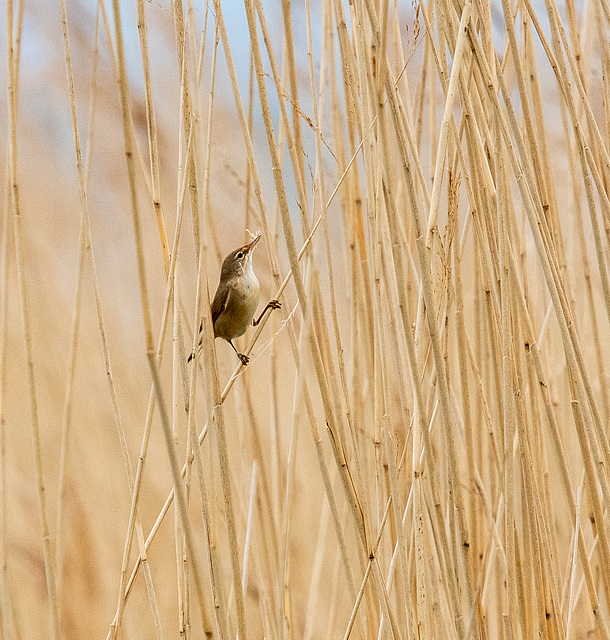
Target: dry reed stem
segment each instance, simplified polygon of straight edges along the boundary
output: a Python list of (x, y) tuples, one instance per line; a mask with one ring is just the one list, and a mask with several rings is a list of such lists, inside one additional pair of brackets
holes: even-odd
[[(205, 281), (205, 300), (209, 300), (209, 292), (207, 292), (207, 274), (205, 256), (202, 245), (198, 250), (198, 290), (196, 302), (196, 318), (203, 318), (203, 342), (205, 361), (208, 369), (207, 386), (208, 425), (215, 423), (215, 435), (225, 509), (225, 515), (228, 533), (232, 578), (232, 583), (236, 606), (237, 624), (240, 638), (246, 640), (247, 636), (244, 597), (241, 580), (241, 573), (235, 519), (235, 510), (229, 472), (229, 465), (222, 396), (214, 346), (214, 335), (210, 308), (207, 303), (202, 305), (201, 283)], [(203, 483), (203, 466), (198, 449), (195, 445), (195, 456), (199, 466), (198, 470), (200, 482)], [(196, 331), (193, 340), (193, 353), (197, 352), (197, 339)], [(191, 396), (194, 392), (194, 380), (191, 384)], [(194, 426), (191, 424), (191, 434), (195, 435)], [(194, 217), (193, 224), (197, 226), (198, 222)], [(184, 83), (187, 77), (183, 73)], [(212, 143), (208, 138), (208, 146)], [(196, 375), (193, 367), (193, 377)], [(197, 442), (193, 436), (193, 443)], [(199, 237), (198, 232), (194, 236)], [(178, 466), (175, 473), (178, 474)]]
[[(161, 361), (168, 316), (173, 295), (174, 275), (178, 253), (177, 249), (180, 237), (184, 208), (184, 201), (187, 184), (187, 173), (184, 171), (178, 199), (178, 210), (176, 218), (176, 224), (166, 289), (156, 355), (159, 365)], [(138, 463), (135, 475), (131, 509), (125, 545), (130, 545), (130, 540), (133, 534), (134, 517), (137, 512), (136, 507), (139, 499), (141, 484), (151, 431), (156, 398), (154, 388), (151, 383), (148, 406)], [(138, 555), (137, 568), (132, 573), (122, 592), (121, 601), (126, 600), (130, 592), (135, 576), (135, 572), (139, 567), (143, 557)], [(145, 543), (144, 550), (147, 550), (154, 535), (155, 528), (154, 526)], [(166, 502), (163, 513), (167, 511), (173, 499), (173, 489), (171, 495), (172, 499)], [(115, 624), (119, 613), (120, 607), (114, 617)], [(184, 476), (186, 469), (186, 465), (180, 474)], [(190, 147), (190, 142), (187, 146), (187, 154)]]
[[(177, 503), (174, 501), (174, 534), (176, 565), (178, 612), (178, 629), (180, 634), (186, 634), (187, 630), (190, 625), (189, 595), (190, 591), (188, 587), (189, 580), (187, 554)], [(180, 368), (174, 365), (172, 373), (172, 431), (175, 449), (179, 446), (177, 425), (179, 418), (181, 406), (180, 400)], [(179, 361), (181, 354), (180, 344), (178, 338), (179, 316), (179, 306), (176, 302), (179, 287), (178, 280), (174, 278), (173, 293), (173, 351), (172, 356), (174, 361)], [(189, 480), (188, 475), (189, 465), (185, 479), (187, 499), (189, 495)], [(190, 450), (191, 443), (190, 436), (187, 440), (187, 451)]]
[[(10, 209), (13, 221), (13, 237), (22, 321), (29, 394), (34, 462), (41, 530), (42, 545), (48, 602), (49, 630), (51, 637), (57, 640), (60, 636), (60, 615), (58, 603), (54, 559), (51, 548), (48, 514), (43, 473), (38, 400), (34, 368), (29, 295), (25, 271), (25, 259), (23, 253), (23, 235), (19, 191), (17, 129), (17, 89), (19, 77), (18, 60), (15, 56), (15, 44), (13, 30), (14, 13), (12, 0), (6, 2), (6, 26), (8, 73), (9, 154), (8, 161), (10, 184)], [(22, 22), (19, 21), (17, 39), (21, 37)]]
[[(509, 204), (507, 178), (505, 171), (504, 154), (500, 129), (496, 122), (494, 134), (495, 157), (497, 170), (497, 214), (499, 233), (499, 256), (501, 300), (502, 364), (503, 430), (504, 436), (503, 457), (504, 479), (504, 493), (506, 497), (504, 542), (507, 564), (507, 617), (506, 624), (510, 626), (515, 624), (518, 611), (516, 600), (514, 567), (516, 563), (516, 556), (514, 530), (515, 523), (514, 502), (514, 478), (515, 474), (513, 453), (514, 433), (514, 409), (512, 399), (515, 392), (513, 385), (513, 359), (512, 346), (514, 339), (512, 331), (512, 317), (510, 282), (508, 264), (510, 248), (508, 240), (508, 220)], [(510, 635), (514, 637), (515, 629), (511, 628)]]
[[(10, 626), (10, 607), (7, 595), (7, 505), (8, 494), (7, 490), (6, 419), (6, 366), (7, 308), (9, 259), (10, 217), (5, 214), (2, 226), (2, 236), (0, 251), (2, 258), (0, 264), (0, 415), (0, 463), (1, 467), (0, 476), (1, 485), (0, 502), (0, 551), (1, 555), (0, 582), (0, 606), (1, 615), (0, 622), (3, 636), (11, 639), (16, 636), (16, 630)], [(9, 190), (6, 189), (3, 199), (4, 211), (10, 210)], [(5, 185), (10, 184), (9, 168), (7, 164), (6, 170)]]
[[(159, 408), (168, 454), (176, 488), (180, 487), (180, 474), (170, 429), (169, 420), (163, 398), (163, 393), (154, 350), (147, 288), (146, 284), (143, 248), (133, 160), (133, 145), (131, 124), (129, 120), (128, 91), (126, 75), (126, 67), (119, 4), (114, 0), (113, 7), (118, 65), (118, 76), (123, 124), (125, 151), (129, 181), (138, 266), (139, 282), (147, 355)], [(182, 490), (177, 490), (179, 507), (187, 543), (191, 557), (195, 557), (192, 534), (186, 510), (186, 502)], [(202, 618), (205, 623), (206, 617), (202, 591), (202, 582), (197, 562), (195, 563), (194, 575)], [(124, 602), (123, 591), (121, 590), (117, 618), (119, 625)], [(124, 567), (129, 554), (130, 536), (128, 535), (125, 552)], [(143, 535), (138, 535), (143, 549), (145, 549)], [(110, 634), (114, 635), (116, 627), (112, 624)], [(146, 560), (140, 552), (141, 561)], [(132, 510), (136, 503), (132, 502)], [(129, 486), (133, 486), (132, 480)]]
[[(85, 244), (90, 237), (89, 225), (87, 221), (89, 217), (86, 186), (86, 179), (83, 164), (77, 122), (72, 68), (65, 1), (61, 0), (60, 4), (61, 8), (66, 60), (66, 68), (70, 97), (77, 169), (79, 181), (81, 204), (81, 222), (83, 251)], [(145, 576), (147, 589), (157, 637), (162, 638), (160, 619), (152, 578), (149, 565), (145, 563)], [(144, 540), (141, 522), (138, 517), (136, 525), (140, 550), (145, 559)], [(124, 454), (128, 471), (130, 487), (134, 486), (129, 455), (125, 446)], [(126, 569), (126, 559), (129, 555), (130, 544), (126, 544), (123, 577)], [(121, 616), (119, 608), (117, 624), (120, 628)], [(121, 439), (124, 443), (124, 434)], [(118, 416), (118, 404), (116, 410)], [(119, 419), (117, 424), (121, 424)]]
[(152, 180), (152, 198), (157, 220), (159, 235), (165, 263), (166, 273), (169, 269), (170, 258), (161, 198), (160, 175), (159, 156), (157, 134), (157, 128), (153, 103), (150, 67), (148, 48), (148, 40), (146, 14), (143, 0), (137, 0), (138, 27), (145, 83), (146, 109), (149, 145), (150, 169)]
[[(205, 529), (210, 568), (215, 617), (217, 630), (222, 638), (229, 638), (226, 603), (222, 591), (216, 581), (219, 575), (214, 549), (216, 545), (208, 503), (208, 494), (204, 476), (204, 468), (201, 451), (195, 428), (194, 413), (196, 385), (197, 381), (197, 367), (192, 367), (189, 391), (188, 437), (189, 447), (187, 451), (187, 461), (179, 476), (188, 477), (191, 454), (195, 458), (200, 495), (202, 503), (202, 519)], [(196, 312), (200, 311), (203, 296), (201, 292), (202, 287), (208, 300), (209, 294), (207, 287), (207, 278), (204, 279), (202, 272), (205, 268), (205, 262), (207, 255), (204, 245), (199, 250), (199, 257), (196, 304)], [(208, 424), (212, 424), (216, 407), (214, 394), (218, 387), (218, 376), (217, 371), (210, 385), (206, 387), (208, 412)], [(207, 619), (207, 614), (202, 599), (200, 604), (204, 628), (207, 636), (212, 636), (212, 631), (210, 623)], [(214, 344), (207, 338), (204, 342), (204, 352), (210, 362), (210, 358), (215, 358)], [(193, 544), (188, 550), (192, 565), (196, 565), (198, 558), (194, 553), (195, 549)], [(212, 323), (209, 308), (203, 316), (203, 321), (205, 325)], [(197, 331), (192, 338), (196, 346), (198, 338)], [(175, 359), (174, 365), (177, 369), (178, 363)], [(196, 317), (202, 317), (200, 312)], [(179, 358), (184, 363), (184, 357)]]
[[(468, 553), (468, 535), (465, 526), (461, 489), (457, 478), (457, 456), (454, 429), (452, 422), (448, 387), (439, 340), (438, 329), (433, 311), (435, 307), (430, 278), (430, 260), (425, 243), (423, 221), (421, 220), (409, 160), (406, 154), (403, 133), (403, 123), (391, 81), (386, 81), (386, 90), (390, 99), (389, 104), (397, 137), (401, 160), (401, 166), (408, 190), (408, 197), (411, 204), (419, 260), (423, 299), (426, 306), (427, 325), (435, 364), (445, 433), (449, 464), (450, 486), (449, 498), (456, 512), (461, 551), (459, 564), (463, 577), (467, 600), (471, 603), (471, 580)], [(369, 5), (367, 10), (375, 33), (377, 29), (373, 12)], [(457, 622), (461, 627), (461, 618), (457, 617)], [(460, 628), (459, 635), (464, 632)]]
[[(81, 319), (82, 280), (84, 273), (86, 255), (86, 233), (82, 218), (79, 242), (79, 252), (76, 290), (70, 334), (70, 352), (68, 360), (69, 364), (64, 399), (62, 418), (62, 428), (58, 486), (58, 498), (56, 522), (55, 562), (57, 569), (57, 584), (58, 598), (61, 603), (63, 573), (62, 568), (63, 541), (62, 536), (64, 505), (66, 485), (65, 481), (70, 430), (72, 418), (73, 392), (76, 370), (78, 338)], [(96, 78), (98, 58), (98, 42), (99, 10), (96, 15), (95, 47), (92, 71), (88, 125), (87, 156), (85, 161), (84, 176), (85, 186), (88, 181), (93, 142), (92, 132), (94, 120), (96, 100)], [(68, 80), (72, 95), (71, 74), (68, 74)], [(64, 28), (67, 28), (67, 22), (63, 19)], [(65, 35), (67, 44), (67, 32)], [(62, 13), (64, 8), (62, 4)]]
[(153, 355), (154, 347), (150, 314), (150, 305), (148, 297), (148, 289), (146, 284), (144, 256), (142, 241), (141, 225), (135, 175), (135, 167), (133, 159), (133, 134), (129, 114), (129, 106), (128, 99), (129, 93), (119, 4), (117, 0), (112, 0), (118, 65), (118, 79), (125, 146), (125, 153), (130, 194), (138, 268), (138, 278), (144, 326), (146, 350), (148, 354)]
[[(189, 139), (191, 135), (191, 128), (193, 124), (193, 112), (189, 86), (189, 80), (187, 58), (187, 50), (182, 2), (178, 0), (173, 0), (172, 4), (175, 26), (176, 44), (181, 80), (180, 86), (182, 95), (181, 106), (183, 121), (184, 138)], [(193, 223), (193, 235), (195, 250), (198, 251), (201, 243), (200, 232), (199, 207), (199, 200), (195, 162), (195, 157), (197, 153), (196, 134), (193, 138), (193, 154), (188, 158), (189, 192), (190, 196), (191, 212)]]

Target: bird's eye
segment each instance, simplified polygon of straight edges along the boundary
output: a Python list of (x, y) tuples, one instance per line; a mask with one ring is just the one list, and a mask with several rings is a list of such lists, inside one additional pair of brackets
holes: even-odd
[(241, 259), (245, 256), (244, 255), (242, 251), (239, 251), (236, 256), (238, 260), (239, 259)]

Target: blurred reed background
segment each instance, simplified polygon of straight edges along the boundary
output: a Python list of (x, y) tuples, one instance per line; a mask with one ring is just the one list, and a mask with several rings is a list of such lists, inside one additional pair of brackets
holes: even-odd
[[(609, 638), (610, 551), (606, 507), (610, 503), (608, 419), (610, 181), (610, 6), (608, 1), (477, 0), (273, 2), (67, 1), (29, 3), (4, 0), (2, 134), (0, 281), (0, 624), (3, 638), (439, 638)], [(247, 230), (264, 234), (254, 258), (264, 303), (279, 295), (284, 307), (237, 341), (252, 359), (244, 370), (227, 344), (212, 339), (208, 306), (224, 255), (248, 239)], [(196, 364), (186, 365), (201, 318), (207, 331)]]

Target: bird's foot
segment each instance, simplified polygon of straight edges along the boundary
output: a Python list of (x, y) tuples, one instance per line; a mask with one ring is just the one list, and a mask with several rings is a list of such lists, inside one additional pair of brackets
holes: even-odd
[(250, 360), (248, 356), (244, 355), (246, 354), (237, 353), (237, 355), (241, 362), (243, 366), (247, 366), (248, 365)]
[(282, 305), (280, 301), (274, 299), (269, 302), (263, 310), (258, 319), (252, 321), (253, 326), (257, 326), (260, 322), (268, 310), (280, 309)]

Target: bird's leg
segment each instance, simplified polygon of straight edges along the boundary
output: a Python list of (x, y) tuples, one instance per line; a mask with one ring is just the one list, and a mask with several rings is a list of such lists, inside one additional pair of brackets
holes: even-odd
[(260, 322), (265, 314), (268, 310), (279, 309), (281, 308), (281, 302), (274, 299), (269, 302), (263, 310), (257, 320), (253, 320), (253, 326), (257, 326)]
[(249, 357), (244, 354), (239, 353), (236, 348), (233, 344), (231, 340), (228, 340), (229, 343), (235, 351), (243, 366), (247, 366), (249, 362)]

